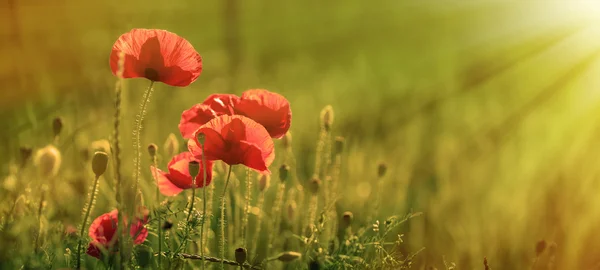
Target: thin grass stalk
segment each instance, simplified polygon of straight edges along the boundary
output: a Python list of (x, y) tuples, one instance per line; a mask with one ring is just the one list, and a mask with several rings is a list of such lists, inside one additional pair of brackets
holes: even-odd
[[(207, 215), (206, 208), (207, 210), (206, 191), (207, 186), (206, 180), (207, 182), (207, 168), (206, 159), (204, 155), (204, 154), (202, 156), (202, 160), (203, 182), (203, 209), (201, 222), (200, 237), (200, 253), (202, 257), (202, 261), (201, 265), (203, 270), (205, 269), (204, 250), (204, 226)], [(204, 144), (203, 142), (201, 145), (202, 152), (205, 153)]]
[(183, 241), (180, 246), (181, 247), (176, 250), (181, 251), (186, 251), (190, 232), (191, 229), (190, 224), (191, 219), (193, 211), (194, 211), (195, 193), (196, 187), (196, 176), (193, 176), (192, 182), (192, 186), (190, 204), (187, 217), (186, 220), (185, 235), (184, 236)]
[(278, 188), (273, 208), (273, 219), (268, 239), (269, 239), (268, 244), (268, 251), (274, 247), (274, 242), (275, 238), (273, 236), (278, 234), (280, 228), (281, 216), (281, 210), (283, 206), (284, 200), (284, 195), (286, 187), (285, 182), (280, 182)]
[(38, 233), (35, 240), (35, 253), (38, 253), (40, 248), (40, 240), (42, 233), (42, 220), (43, 208), (44, 208), (47, 190), (48, 189), (47, 185), (43, 184), (41, 192), (40, 201), (38, 207)]
[(85, 229), (87, 225), (87, 221), (95, 203), (95, 198), (97, 194), (97, 188), (100, 176), (96, 174), (93, 186), (91, 191), (90, 196), (89, 202), (86, 208), (84, 216), (82, 222), (79, 235), (79, 239), (77, 249), (77, 254), (76, 269), (80, 269), (81, 265), (81, 248), (84, 236)]
[(250, 168), (246, 168), (246, 178), (245, 203), (242, 222), (242, 245), (245, 249), (247, 247), (246, 239), (248, 234), (247, 230), (248, 230), (250, 203), (251, 197), (251, 186), (252, 188), (251, 174), (252, 172)]
[(251, 256), (256, 256), (257, 254), (257, 249), (261, 231), (262, 225), (263, 207), (265, 198), (265, 191), (260, 191), (256, 207), (259, 209), (259, 214), (257, 215), (256, 222), (256, 226), (254, 234), (251, 243), (251, 247), (250, 252)]
[(206, 216), (208, 220), (208, 226), (204, 229), (205, 231), (200, 240), (204, 242), (205, 252), (209, 252), (209, 247), (210, 245), (208, 241), (208, 232), (211, 227), (212, 221), (213, 203), (214, 197), (215, 185), (213, 184), (208, 187), (208, 194), (206, 210)]
[(229, 167), (226, 181), (223, 192), (221, 196), (220, 215), (220, 244), (219, 242), (220, 250), (220, 254), (222, 262), (221, 265), (221, 269), (225, 269), (224, 266), (223, 260), (225, 260), (225, 208), (225, 204), (227, 187), (229, 183), (231, 175), (232, 170), (232, 166), (230, 164)]
[[(162, 235), (162, 222), (161, 216), (159, 212), (160, 206), (160, 190), (158, 184), (157, 176), (155, 170), (153, 170), (153, 177), (157, 184), (156, 185), (156, 199), (155, 212), (157, 216), (157, 222), (158, 244), (158, 268), (160, 269), (162, 266), (162, 240), (163, 242)], [(152, 163), (155, 168), (157, 168), (158, 164), (156, 155), (153, 155), (151, 159), (152, 159)]]
[(118, 215), (117, 230), (117, 247), (120, 252), (120, 256), (117, 256), (117, 263), (123, 268), (125, 267), (120, 262), (120, 258), (123, 258), (125, 252), (123, 248), (123, 237), (121, 233), (124, 222), (123, 214), (125, 209), (125, 207), (122, 202), (122, 191), (123, 187), (121, 171), (121, 154), (120, 131), (121, 113), (122, 93), (123, 83), (124, 61), (125, 57), (123, 52), (119, 52), (119, 56), (117, 74), (118, 79), (115, 86), (115, 110), (113, 126), (113, 149), (112, 150), (114, 158), (115, 197), (117, 204)]

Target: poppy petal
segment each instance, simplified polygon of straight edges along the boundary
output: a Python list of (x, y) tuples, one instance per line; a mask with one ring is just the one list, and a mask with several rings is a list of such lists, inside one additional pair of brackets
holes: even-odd
[(214, 111), (219, 114), (226, 114), (233, 115), (235, 106), (239, 103), (240, 98), (236, 95), (232, 94), (212, 94), (205, 99), (202, 104), (208, 105)]
[(236, 113), (250, 118), (264, 126), (273, 138), (279, 138), (284, 137), (291, 125), (291, 119), (292, 115), (289, 103), (286, 98), (279, 94), (262, 89), (253, 89), (244, 92), (239, 102), (235, 108)]
[(143, 222), (137, 222), (137, 223), (131, 226), (130, 233), (131, 236), (134, 240), (134, 244), (142, 244), (146, 239), (148, 235), (148, 231), (146, 227), (145, 229)]
[(248, 167), (257, 171), (263, 174), (270, 174), (268, 167), (263, 157), (262, 152), (256, 145), (249, 143), (243, 140), (240, 144), (241, 151), (243, 154), (243, 164)]
[(102, 259), (101, 258), (102, 253), (100, 249), (97, 245), (99, 245), (98, 243), (90, 242), (86, 251), (86, 255), (87, 254), (98, 259)]
[(157, 183), (160, 193), (164, 195), (165, 196), (174, 196), (182, 192), (184, 190), (171, 182), (166, 173), (152, 166), (151, 168), (152, 172), (152, 174), (156, 176), (156, 179)]
[(191, 108), (183, 112), (181, 118), (179, 125), (179, 129), (183, 137), (187, 139), (194, 139), (194, 133), (198, 128), (217, 116), (214, 110), (211, 109), (210, 106), (203, 104), (196, 104)]

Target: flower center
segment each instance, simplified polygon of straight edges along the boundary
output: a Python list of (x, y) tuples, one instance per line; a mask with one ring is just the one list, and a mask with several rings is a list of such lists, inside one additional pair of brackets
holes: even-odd
[(155, 69), (151, 68), (146, 68), (144, 72), (144, 77), (152, 81), (159, 81), (159, 74)]

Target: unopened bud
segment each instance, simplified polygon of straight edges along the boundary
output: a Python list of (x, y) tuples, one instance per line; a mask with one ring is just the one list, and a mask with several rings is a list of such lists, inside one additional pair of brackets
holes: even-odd
[(351, 225), (353, 218), (353, 213), (349, 211), (345, 211), (342, 216), (342, 220), (341, 225), (345, 228), (349, 227)]
[(35, 157), (34, 162), (37, 167), (39, 171), (43, 176), (48, 177), (54, 176), (57, 174), (61, 164), (61, 154), (59, 150), (55, 147), (51, 145), (49, 145), (37, 151)]
[(247, 252), (245, 248), (241, 247), (235, 250), (235, 258), (237, 263), (241, 265), (245, 263), (247, 258)]
[(334, 117), (334, 113), (333, 109), (331, 105), (326, 105), (322, 110), (320, 115), (322, 128), (323, 128), (327, 131), (330, 131), (331, 127), (331, 126), (333, 123)]
[(57, 117), (53, 119), (53, 124), (52, 122), (53, 127), (53, 131), (54, 137), (55, 137), (59, 136), (63, 128), (63, 122), (61, 118), (59, 117)]
[(148, 152), (150, 156), (151, 157), (155, 157), (158, 149), (157, 145), (153, 143), (152, 143), (148, 145)]
[(321, 183), (320, 179), (316, 178), (318, 177), (313, 177), (310, 181), (310, 190), (314, 195), (318, 194)]
[[(188, 169), (190, 174), (190, 177), (191, 175), (193, 179), (194, 178), (199, 175), (200, 169), (200, 165), (198, 161), (190, 161), (188, 165)], [(195, 181), (194, 182), (195, 184)]]
[(387, 165), (384, 163), (380, 163), (378, 166), (378, 177), (380, 177), (380, 178), (384, 176), (385, 176), (385, 175), (387, 171)]
[(99, 152), (95, 152), (92, 161), (92, 169), (97, 178), (98, 177), (102, 175), (103, 175), (107, 168), (108, 162), (108, 155), (104, 152), (97, 151)]
[(264, 175), (262, 174), (257, 177), (259, 177), (258, 182), (258, 187), (260, 192), (263, 192), (269, 187), (270, 183), (270, 175)]
[(179, 152), (179, 142), (176, 137), (172, 132), (167, 138), (165, 142), (163, 147), (167, 158), (169, 158), (169, 159)]
[(282, 139), (282, 145), (287, 149), (291, 148), (292, 140), (292, 136), (290, 132), (288, 131)]
[(287, 205), (287, 217), (290, 222), (291, 222), (294, 220), (297, 206), (295, 202), (296, 201), (290, 201)]
[(343, 152), (345, 144), (345, 139), (342, 137), (341, 136), (337, 136), (335, 139), (335, 144), (334, 149), (336, 154), (340, 154)]
[(288, 252), (283, 252), (278, 255), (277, 260), (281, 261), (282, 262), (290, 262), (295, 260), (301, 258), (301, 253), (292, 251), (286, 251)]
[(290, 168), (288, 165), (284, 164), (279, 168), (279, 177), (281, 181), (281, 182), (285, 182), (287, 180)]

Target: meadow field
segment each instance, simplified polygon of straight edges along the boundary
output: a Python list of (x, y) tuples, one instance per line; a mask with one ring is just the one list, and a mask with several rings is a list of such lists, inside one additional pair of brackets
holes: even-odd
[[(600, 269), (600, 8), (594, 1), (362, 1), (358, 0), (302, 1), (142, 1), (6, 0), (0, 6), (0, 269), (56, 269), (81, 268), (207, 269)], [(203, 188), (184, 190), (179, 196), (157, 196), (153, 165), (166, 172), (170, 158), (189, 149), (178, 128), (183, 112), (216, 92), (240, 95), (250, 89), (266, 89), (286, 97), (292, 112), (291, 126), (285, 138), (275, 139), (275, 158), (268, 178), (241, 165), (214, 164), (212, 183)], [(146, 78), (120, 79), (112, 73), (109, 58), (115, 40), (134, 28), (165, 29), (187, 39), (202, 57), (202, 72), (196, 81), (184, 88), (155, 82), (140, 134), (140, 176), (136, 177), (136, 117), (149, 82)], [(119, 207), (137, 208), (143, 205), (150, 211), (143, 227), (149, 232), (143, 243), (127, 247), (98, 259), (85, 253), (90, 241), (87, 229), (96, 218)], [(116, 88), (120, 89), (120, 171), (115, 170), (115, 111)], [(108, 168), (98, 175), (97, 159), (96, 151), (107, 153)], [(52, 144), (59, 153), (50, 152), (51, 169), (39, 158)], [(159, 146), (154, 159), (147, 151), (151, 143)], [(78, 241), (83, 241), (81, 259), (77, 259)], [(91, 194), (97, 194), (86, 216)], [(119, 195), (118, 178), (125, 189)], [(138, 178), (139, 190), (130, 187)]]

